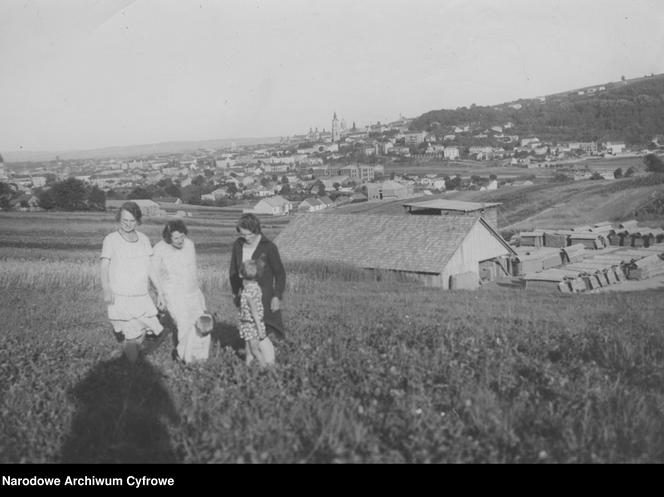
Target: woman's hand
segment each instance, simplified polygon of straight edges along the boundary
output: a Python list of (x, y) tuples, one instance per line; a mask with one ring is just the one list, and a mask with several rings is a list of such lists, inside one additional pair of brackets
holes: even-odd
[(271, 300), (271, 303), (270, 307), (272, 312), (275, 312), (280, 310), (280, 300), (278, 297), (274, 296)]
[(157, 303), (156, 305), (158, 309), (163, 311), (164, 310), (166, 309), (166, 304), (165, 299), (162, 293), (158, 293), (157, 298)]
[(113, 294), (109, 289), (105, 289), (103, 292), (104, 298), (104, 302), (108, 305), (112, 305), (114, 302), (114, 298)]

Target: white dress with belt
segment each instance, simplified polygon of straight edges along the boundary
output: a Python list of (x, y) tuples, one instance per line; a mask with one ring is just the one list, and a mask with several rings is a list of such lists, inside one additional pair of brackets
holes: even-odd
[(162, 285), (167, 308), (178, 329), (177, 336), (178, 340), (177, 351), (179, 357), (187, 363), (199, 360), (205, 360), (209, 357), (210, 334), (203, 336), (197, 331), (196, 321), (206, 310), (205, 298), (199, 287), (198, 280), (195, 245), (189, 238), (185, 238), (184, 244), (181, 249), (176, 248), (164, 241), (157, 243), (154, 248), (154, 258)]

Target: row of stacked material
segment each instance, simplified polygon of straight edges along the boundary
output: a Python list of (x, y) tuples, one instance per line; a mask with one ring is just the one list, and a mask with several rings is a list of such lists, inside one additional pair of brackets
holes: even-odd
[(521, 247), (514, 248), (518, 255), (512, 258), (512, 268), (513, 276), (521, 276), (540, 272), (552, 268), (556, 268), (563, 265), (580, 262), (587, 257), (588, 250), (583, 243), (578, 243), (564, 248), (557, 248), (545, 247), (541, 248)]
[(556, 248), (563, 248), (577, 244), (582, 244), (588, 249), (602, 249), (609, 246), (645, 247), (664, 242), (664, 229), (639, 228), (637, 221), (633, 220), (614, 225), (608, 222), (603, 222), (592, 225), (574, 227), (568, 230), (561, 230), (541, 229), (529, 232), (521, 232), (513, 238), (514, 243), (521, 247), (525, 246), (539, 248), (543, 247)]
[(558, 268), (551, 268), (540, 272), (527, 274), (523, 277), (526, 289), (535, 289), (542, 288), (551, 289), (556, 288), (564, 293), (593, 291), (606, 286), (617, 284), (628, 279), (645, 279), (664, 274), (664, 243), (650, 247), (637, 249), (627, 248), (610, 248), (585, 258), (578, 252), (573, 255), (574, 260), (569, 259), (568, 263)]

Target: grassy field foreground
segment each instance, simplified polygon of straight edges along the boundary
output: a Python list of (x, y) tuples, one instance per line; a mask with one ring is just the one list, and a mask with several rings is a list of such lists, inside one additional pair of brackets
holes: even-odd
[(235, 316), (224, 275), (227, 259), (211, 255), (202, 260), (208, 306), (222, 317), (208, 363), (181, 367), (170, 359), (170, 344), (164, 344), (143, 362), (131, 368), (113, 354), (118, 347), (109, 330), (93, 261), (74, 254), (61, 264), (78, 264), (84, 271), (63, 270), (49, 279), (36, 263), (31, 279), (0, 279), (0, 323), (0, 462), (660, 462), (664, 462), (664, 343), (661, 292), (591, 295), (534, 294), (516, 290), (467, 292), (444, 292), (388, 277), (380, 279), (351, 269), (317, 266), (289, 268), (290, 281), (285, 305), (288, 340), (277, 343), (277, 365), (271, 372), (246, 367), (230, 347), (222, 346), (235, 331)]

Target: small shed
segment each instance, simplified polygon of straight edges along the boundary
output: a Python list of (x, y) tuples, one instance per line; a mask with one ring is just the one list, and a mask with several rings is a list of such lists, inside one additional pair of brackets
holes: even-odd
[(478, 216), (483, 218), (487, 221), (497, 230), (498, 224), (498, 208), (502, 203), (482, 203), (443, 199), (436, 199), (426, 201), (407, 203), (402, 204), (406, 211), (411, 214), (437, 215), (444, 216), (469, 216), (474, 217)]

